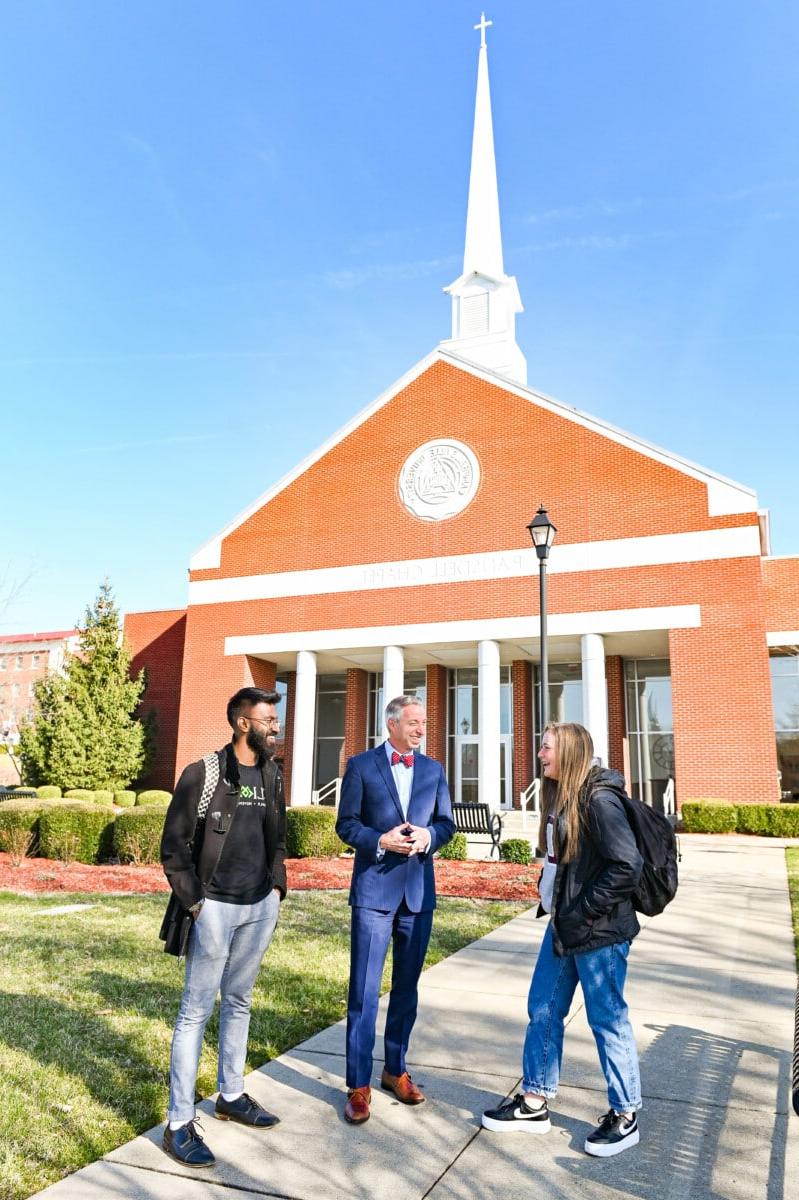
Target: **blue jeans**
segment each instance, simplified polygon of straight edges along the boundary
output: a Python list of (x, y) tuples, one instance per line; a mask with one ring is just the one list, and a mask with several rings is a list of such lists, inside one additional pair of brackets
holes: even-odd
[(168, 1119), (172, 1122), (188, 1122), (195, 1118), (195, 1087), (205, 1027), (212, 1013), (218, 991), (221, 995), (218, 1071), (218, 1089), (228, 1094), (242, 1093), (253, 986), (276, 925), (280, 904), (280, 893), (274, 889), (267, 897), (253, 905), (237, 905), (207, 899), (190, 933), (184, 989), (172, 1042)]
[(553, 952), (551, 922), (543, 938), (531, 983), (528, 1001), (529, 1022), (523, 1050), (523, 1091), (551, 1098), (557, 1093), (563, 1050), (564, 1025), (578, 981), (582, 988), (587, 1018), (597, 1045), (601, 1067), (607, 1083), (609, 1104), (617, 1111), (634, 1111), (642, 1106), (637, 1048), (623, 993), (630, 942), (625, 942), (582, 953), (559, 957)]

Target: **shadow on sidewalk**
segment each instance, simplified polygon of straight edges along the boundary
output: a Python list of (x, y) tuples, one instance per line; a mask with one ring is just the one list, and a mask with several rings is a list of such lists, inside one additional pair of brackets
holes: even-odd
[[(790, 1054), (767, 1044), (717, 1036), (692, 1027), (647, 1025), (659, 1033), (641, 1060), (646, 1102), (641, 1115), (641, 1142), (637, 1148), (611, 1159), (569, 1158), (558, 1163), (573, 1178), (601, 1180), (628, 1195), (648, 1200), (657, 1195), (701, 1198), (705, 1200), (729, 1200), (730, 1192), (724, 1181), (731, 1172), (739, 1184), (734, 1190), (766, 1200), (784, 1200), (786, 1140), (788, 1133), (788, 1100), (790, 1088)], [(581, 1149), (588, 1129), (567, 1121), (576, 1148)], [(682, 1099), (675, 1099), (673, 1087), (659, 1087), (659, 1080), (667, 1081), (679, 1078)], [(574, 1196), (572, 1183), (562, 1195)]]

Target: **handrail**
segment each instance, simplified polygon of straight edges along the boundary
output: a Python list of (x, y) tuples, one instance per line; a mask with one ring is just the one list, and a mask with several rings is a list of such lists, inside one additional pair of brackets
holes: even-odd
[(532, 814), (536, 816), (540, 814), (540, 779), (535, 777), (525, 790), (520, 793), (520, 806), (522, 813), (522, 828), (526, 829), (528, 811), (531, 807)]
[(336, 777), (325, 784), (320, 788), (312, 791), (311, 805), (319, 805), (328, 800), (332, 796), (334, 796), (334, 807), (338, 809), (342, 781), (340, 777)]
[(666, 816), (674, 816), (676, 812), (675, 791), (675, 783), (674, 778), (670, 777), (664, 790), (663, 797), (663, 811)]

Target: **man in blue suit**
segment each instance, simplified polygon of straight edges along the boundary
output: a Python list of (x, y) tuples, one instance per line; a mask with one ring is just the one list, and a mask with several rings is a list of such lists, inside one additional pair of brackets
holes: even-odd
[(418, 751), (426, 731), (426, 712), (415, 696), (403, 695), (391, 701), (385, 710), (389, 737), (385, 744), (350, 758), (342, 784), (336, 831), (344, 842), (356, 850), (349, 902), (352, 907), (351, 960), (347, 1021), (346, 1076), (348, 1095), (344, 1117), (355, 1125), (369, 1119), (375, 1030), (381, 978), (389, 941), (393, 943), (392, 983), (385, 1029), (385, 1064), (380, 1085), (406, 1104), (419, 1104), (426, 1098), (407, 1073), (405, 1057), (417, 1010), (417, 987), (431, 932), (436, 897), (432, 854), (450, 840), (455, 830), (448, 787), (441, 764)]

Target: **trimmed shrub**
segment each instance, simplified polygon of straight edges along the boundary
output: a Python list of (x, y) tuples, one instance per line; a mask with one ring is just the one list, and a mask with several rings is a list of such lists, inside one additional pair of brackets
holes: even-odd
[(78, 788), (64, 791), (63, 798), (67, 800), (79, 800), (94, 803), (95, 791), (87, 789)]
[(736, 831), (740, 833), (766, 835), (770, 834), (769, 823), (769, 811), (770, 806), (758, 804), (740, 805), (736, 807)]
[(737, 806), (737, 821), (736, 828), (738, 832), (778, 837), (799, 837), (799, 804), (773, 803), (775, 804), (753, 804)]
[(500, 844), (500, 858), (502, 861), (524, 865), (529, 865), (532, 857), (530, 842), (526, 839), (516, 838), (510, 838)]
[(41, 853), (39, 847), (40, 821), (42, 814), (54, 808), (63, 807), (63, 801), (56, 798), (31, 800), (21, 798), (7, 801), (0, 805), (0, 849), (12, 853), (8, 846), (4, 842), (3, 829), (14, 830), (25, 829), (33, 835), (28, 852), (31, 856), (35, 856)]
[(159, 806), (164, 807), (168, 806), (172, 798), (171, 792), (162, 790), (152, 789), (140, 792), (136, 799), (136, 806)]
[(152, 806), (136, 808), (117, 814), (114, 824), (113, 837), (114, 852), (121, 862), (136, 864), (156, 864), (160, 862), (160, 846), (165, 814), (163, 806)]
[(44, 785), (37, 788), (36, 790), (38, 798), (43, 799), (57, 799), (62, 797), (62, 789), (55, 785)]
[(0, 805), (0, 850), (12, 855), (22, 836), (29, 839), (27, 853), (32, 853), (38, 841), (39, 819), (46, 805), (28, 800), (9, 800)]
[(114, 791), (107, 789), (99, 789), (94, 792), (94, 803), (106, 806), (111, 806), (114, 802)]
[(314, 807), (287, 808), (287, 857), (292, 858), (319, 857), (335, 857), (347, 849), (335, 832), (336, 813), (332, 809)]
[(113, 809), (94, 806), (57, 803), (44, 810), (39, 821), (39, 844), (41, 856), (49, 858), (87, 863), (93, 863), (110, 856), (113, 846), (113, 830), (114, 816)]
[(793, 803), (782, 803), (771, 807), (769, 814), (769, 832), (771, 836), (782, 837), (799, 837), (799, 804)]
[(456, 832), (450, 841), (438, 850), (438, 855), (441, 859), (448, 860), (463, 861), (467, 859), (468, 855), (468, 847), (467, 838), (464, 833)]
[(735, 805), (714, 801), (691, 801), (682, 805), (681, 814), (684, 830), (690, 833), (721, 833), (734, 832), (736, 828), (737, 810)]
[(113, 794), (113, 803), (119, 807), (133, 807), (136, 802), (136, 792), (129, 790), (118, 791)]

